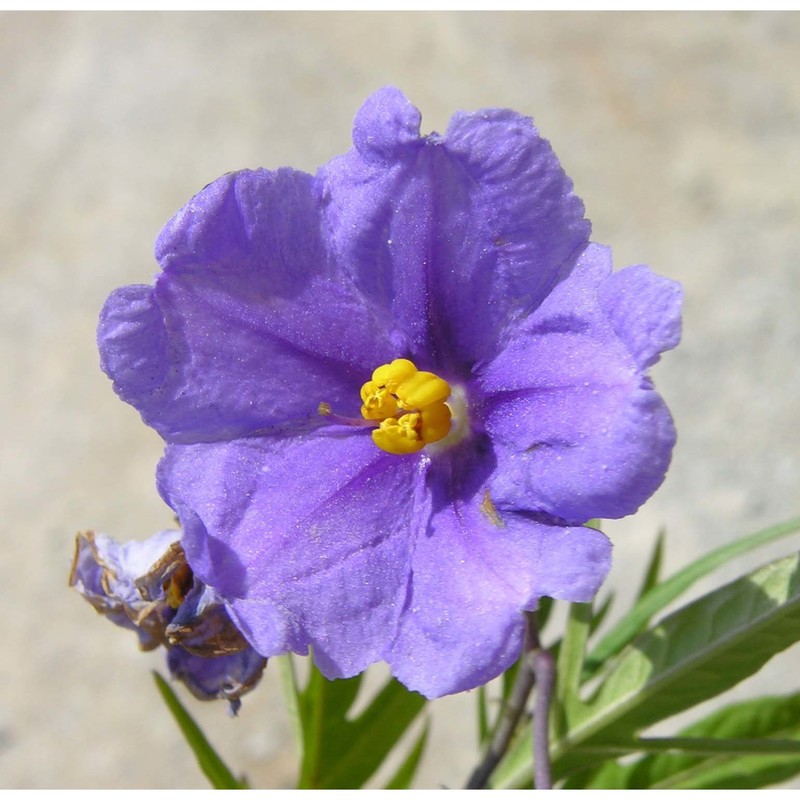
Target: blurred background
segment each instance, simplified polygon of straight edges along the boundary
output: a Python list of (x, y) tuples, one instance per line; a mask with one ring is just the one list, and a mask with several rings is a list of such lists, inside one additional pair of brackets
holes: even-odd
[[(310, 171), (348, 147), (352, 118), (364, 98), (380, 85), (397, 84), (422, 111), (424, 132), (444, 129), (452, 111), (504, 105), (531, 116), (552, 143), (594, 223), (594, 240), (613, 245), (617, 266), (643, 262), (685, 285), (684, 342), (653, 374), (678, 423), (679, 441), (667, 482), (635, 518), (606, 525), (615, 545), (615, 566), (607, 587), (630, 599), (659, 527), (668, 530), (666, 565), (671, 572), (712, 547), (800, 513), (800, 366), (800, 224), (800, 15), (793, 13), (341, 13), (4, 13), (0, 14), (0, 282), (0, 422), (4, 433), (0, 457), (0, 606), (4, 612), (0, 684), (0, 787), (202, 787), (206, 784), (156, 693), (149, 670), (162, 667), (160, 654), (139, 654), (132, 634), (109, 625), (66, 585), (75, 531), (90, 528), (124, 539), (142, 538), (173, 523), (152, 482), (162, 443), (115, 394), (99, 367), (94, 338), (97, 314), (107, 294), (121, 284), (149, 282), (154, 272), (153, 241), (165, 221), (202, 186), (231, 169), (290, 165)], [(294, 781), (294, 753), (275, 668), (231, 720), (222, 704), (202, 704), (180, 693), (232, 766), (260, 787), (289, 787)], [(461, 786), (475, 761), (474, 698), (466, 695), (434, 702), (432, 736), (418, 787)], [(795, 650), (773, 662), (738, 692), (799, 690)], [(796, 546), (796, 538), (732, 566), (696, 590), (718, 584)]]

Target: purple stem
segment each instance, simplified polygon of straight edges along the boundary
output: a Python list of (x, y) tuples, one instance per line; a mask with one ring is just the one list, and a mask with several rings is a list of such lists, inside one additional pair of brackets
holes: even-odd
[(467, 789), (485, 789), (492, 773), (507, 751), (515, 731), (525, 711), (529, 696), (537, 681), (543, 681), (544, 692), (541, 687), (537, 690), (533, 732), (534, 744), (535, 784), (537, 788), (551, 788), (548, 743), (549, 709), (552, 697), (555, 672), (553, 658), (548, 652), (541, 649), (535, 612), (528, 612), (526, 616), (528, 624), (523, 649), (523, 655), (512, 690), (507, 701), (504, 705), (491, 742), (482, 761), (475, 769), (466, 785)]

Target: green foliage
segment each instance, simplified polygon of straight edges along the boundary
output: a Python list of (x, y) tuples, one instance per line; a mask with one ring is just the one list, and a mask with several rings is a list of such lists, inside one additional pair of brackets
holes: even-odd
[[(796, 518), (785, 523), (774, 526), (737, 540), (714, 550), (681, 570), (669, 579), (648, 588), (649, 580), (645, 579), (644, 592), (634, 607), (599, 643), (592, 651), (587, 659), (587, 671), (593, 672), (615, 655), (639, 633), (645, 629), (650, 620), (695, 583), (718, 567), (745, 553), (800, 530), (800, 518)], [(660, 536), (647, 575), (661, 562), (661, 538)]]
[(565, 733), (571, 725), (576, 714), (580, 713), (581, 704), (579, 698), (581, 674), (592, 617), (592, 607), (590, 603), (572, 603), (571, 606), (564, 636), (558, 653), (557, 668), (558, 681), (556, 691), (557, 704), (556, 727), (559, 733)]
[[(670, 738), (649, 738), (641, 736), (650, 726), (724, 692), (760, 669), (771, 657), (800, 640), (800, 555), (779, 559), (684, 606), (654, 625), (651, 618), (712, 569), (758, 546), (800, 529), (800, 519), (765, 530), (715, 551), (666, 580), (660, 580), (664, 538), (659, 535), (636, 605), (584, 659), (584, 651), (599, 623), (589, 604), (573, 604), (563, 639), (557, 643), (559, 676), (551, 717), (551, 759), (554, 779), (567, 788), (744, 788), (766, 786), (800, 774), (800, 694), (785, 698), (765, 698), (724, 708)], [(490, 781), (494, 788), (531, 786), (531, 734), (528, 726), (518, 734)], [(638, 760), (620, 763), (617, 758), (638, 754)], [(597, 654), (605, 653), (602, 671)]]
[(230, 770), (213, 748), (197, 724), (179, 700), (169, 685), (157, 672), (152, 673), (158, 689), (194, 754), (201, 769), (213, 787), (217, 789), (245, 789), (249, 787), (244, 779), (237, 780)]
[(428, 720), (426, 720), (422, 731), (408, 755), (390, 780), (384, 788), (387, 789), (406, 789), (410, 788), (412, 782), (427, 743), (430, 725)]
[(754, 673), (774, 655), (800, 639), (800, 556), (795, 555), (773, 563), (706, 596), (677, 611), (661, 623), (637, 638), (624, 652), (585, 711), (582, 720), (570, 731), (573, 738), (589, 742), (602, 730), (604, 737), (625, 739), (632, 733), (717, 695)]
[(637, 598), (638, 601), (658, 585), (660, 580), (664, 553), (664, 549), (665, 531), (663, 529), (659, 531), (653, 551), (640, 589)]
[(479, 686), (476, 694), (477, 700), (478, 745), (480, 749), (485, 744), (490, 734), (489, 711), (489, 704), (487, 691), (485, 686)]
[[(758, 788), (789, 779), (800, 772), (800, 693), (785, 697), (765, 697), (726, 707), (684, 729), (675, 739), (654, 741), (669, 751), (645, 756), (634, 763), (623, 766), (613, 762), (606, 765), (586, 784), (592, 788)], [(644, 741), (643, 745), (651, 750), (653, 742)]]
[[(360, 788), (374, 774), (427, 703), (422, 696), (408, 691), (394, 679), (387, 682), (365, 710), (353, 718), (349, 718), (362, 681), (361, 675), (348, 679), (328, 681), (312, 663), (306, 689), (296, 691), (296, 705), (302, 733), (302, 757), (298, 789)], [(427, 733), (423, 732), (408, 757), (390, 783), (400, 785), (411, 781), (425, 745)]]

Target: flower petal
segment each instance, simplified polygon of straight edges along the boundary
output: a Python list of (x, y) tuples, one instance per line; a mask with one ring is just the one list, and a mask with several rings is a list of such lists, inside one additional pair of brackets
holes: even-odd
[[(498, 465), (490, 490), (498, 507), (544, 512), (564, 520), (582, 522), (594, 517), (617, 518), (634, 512), (660, 485), (668, 465), (676, 436), (669, 412), (642, 369), (653, 361), (659, 347), (674, 345), (674, 323), (661, 324), (665, 307), (678, 314), (673, 282), (653, 280), (639, 270), (631, 282), (624, 278), (610, 282), (610, 251), (594, 244), (584, 253), (577, 268), (519, 328), (498, 357), (481, 372), (478, 382), (486, 402), (482, 412), (486, 429), (493, 442)], [(630, 287), (647, 282), (648, 289), (637, 301), (630, 297)]]
[(314, 416), (319, 403), (326, 400), (341, 413), (358, 413), (358, 389), (373, 368), (394, 356), (398, 346), (390, 341), (387, 324), (328, 259), (320, 237), (319, 212), (310, 176), (300, 172), (259, 170), (228, 174), (204, 189), (168, 223), (157, 242), (157, 256), (163, 267), (154, 287), (128, 286), (112, 294), (102, 312), (98, 333), (103, 368), (115, 382), (117, 392), (140, 411), (146, 421), (170, 442), (224, 439)]
[(612, 274), (598, 288), (599, 300), (616, 333), (626, 344), (639, 366), (644, 369), (657, 362), (661, 353), (676, 347), (681, 337), (681, 319), (682, 289), (679, 283), (652, 273), (647, 266), (640, 265), (626, 268)]
[(98, 612), (108, 617), (114, 624), (137, 631), (142, 649), (148, 650), (156, 647), (162, 642), (164, 629), (167, 623), (164, 610), (142, 596), (138, 588), (138, 581), (151, 573), (179, 540), (180, 532), (166, 529), (144, 540), (121, 543), (108, 536), (91, 532), (79, 534), (76, 538), (75, 551), (69, 582)]
[(201, 657), (213, 657), (241, 652), (249, 646), (236, 626), (232, 623), (228, 611), (215, 589), (200, 583), (195, 583), (180, 605), (165, 632), (169, 645), (178, 646)]
[(319, 170), (328, 236), (339, 263), (350, 265), (357, 285), (377, 304), (390, 310), (411, 345), (411, 357), (425, 368), (468, 370), (474, 361), (491, 356), (501, 330), (509, 319), (534, 309), (558, 281), (569, 272), (588, 239), (589, 225), (583, 217), (583, 207), (550, 147), (527, 118), (505, 109), (455, 114), (445, 136), (419, 137), (419, 113), (397, 89), (385, 88), (370, 97), (355, 119), (352, 150)]
[(210, 657), (201, 657), (181, 648), (176, 647), (169, 650), (167, 654), (167, 663), (173, 678), (180, 680), (187, 686), (194, 696), (201, 700), (226, 699), (231, 703), (231, 709), (235, 714), (240, 705), (240, 697), (255, 687), (261, 677), (267, 661), (249, 647), (235, 654)]
[(473, 688), (499, 675), (519, 657), (525, 624), (521, 611), (535, 608), (538, 597), (547, 596), (579, 602), (591, 600), (610, 568), (611, 545), (603, 534), (588, 528), (544, 525), (520, 514), (494, 514), (481, 512), (477, 497), (465, 503), (443, 507), (432, 519), (427, 535), (418, 538), (412, 564), (413, 578), (397, 637), (387, 658), (395, 676), (411, 689), (431, 698)]
[(394, 457), (377, 450), (370, 437), (349, 431), (344, 437), (334, 429), (306, 438), (241, 440), (228, 443), (169, 446), (159, 472), (160, 487), (168, 503), (178, 512), (185, 527), (183, 542), (192, 570), (225, 597), (232, 618), (258, 652), (267, 657), (290, 651), (306, 653), (310, 644), (319, 667), (328, 677), (351, 676), (379, 659), (394, 631), (407, 584), (414, 530), (424, 528), (429, 510), (424, 491), (424, 459), (417, 456)]

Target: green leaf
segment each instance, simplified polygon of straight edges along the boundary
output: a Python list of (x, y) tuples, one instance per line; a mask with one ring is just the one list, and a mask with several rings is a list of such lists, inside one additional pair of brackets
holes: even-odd
[(585, 710), (585, 716), (570, 730), (568, 739), (560, 743), (560, 752), (588, 743), (601, 746), (628, 740), (633, 733), (727, 690), (758, 670), (774, 655), (800, 639), (800, 556), (795, 555), (774, 562), (705, 596), (674, 613), (654, 628), (638, 637), (623, 653)]
[(664, 550), (665, 531), (663, 529), (659, 531), (653, 551), (651, 555), (651, 559), (648, 565), (642, 585), (637, 596), (637, 600), (640, 599), (656, 586), (659, 582), (661, 574)]
[(540, 633), (544, 630), (550, 618), (555, 602), (552, 598), (547, 597), (543, 597), (539, 599), (537, 610), (537, 623)]
[(600, 606), (593, 614), (589, 630), (590, 637), (599, 627), (609, 612), (615, 596), (613, 592), (609, 592), (609, 593)]
[(800, 773), (800, 693), (785, 697), (765, 697), (726, 707), (687, 727), (674, 739), (644, 740), (643, 745), (651, 750), (668, 748), (680, 751), (647, 756), (630, 765), (606, 764), (586, 785), (592, 788), (757, 788), (780, 782)]
[(301, 768), (298, 788), (319, 788), (324, 779), (324, 767), (323, 760), (330, 741), (338, 735), (345, 722), (345, 716), (355, 700), (361, 681), (361, 674), (352, 678), (335, 681), (330, 681), (325, 678), (313, 662), (309, 661), (309, 676), (305, 689), (298, 694), (298, 709), (300, 717), (303, 741)]
[(502, 708), (508, 700), (512, 692), (516, 679), (524, 654), (504, 672), (502, 676), (501, 707), (498, 713), (498, 719), (495, 720), (495, 727), (499, 718), (502, 714)]
[[(592, 617), (592, 603), (571, 603), (565, 631), (558, 654), (556, 696), (558, 708), (563, 714), (563, 722), (568, 725), (580, 704), (578, 695), (587, 639)], [(557, 712), (554, 718), (558, 721), (562, 715)]]
[(393, 679), (388, 682), (365, 710), (357, 718), (350, 720), (347, 716), (355, 700), (360, 684), (360, 677), (329, 681), (312, 665), (308, 686), (300, 696), (300, 712), (303, 723), (304, 749), (299, 788), (359, 788), (371, 777), (427, 702), (421, 695), (410, 692)]
[(675, 785), (680, 788), (684, 787), (691, 788), (737, 789), (760, 788), (774, 785), (795, 777), (800, 771), (800, 757), (775, 755), (770, 757), (750, 755), (752, 756), (738, 756), (733, 762), (716, 769), (711, 766), (688, 780)]
[(236, 779), (224, 762), (213, 748), (197, 724), (179, 700), (169, 685), (157, 672), (153, 672), (154, 679), (161, 695), (177, 723), (196, 758), (200, 768), (215, 789), (244, 789), (248, 788), (246, 781)]
[[(774, 655), (800, 639), (800, 556), (796, 555), (772, 563), (709, 594), (679, 610), (627, 646), (590, 702), (582, 706), (580, 719), (551, 748), (555, 780), (624, 752), (636, 752), (635, 732), (727, 690), (756, 671)], [(528, 742), (517, 742), (497, 770), (496, 788), (519, 785), (529, 770)]]
[(406, 758), (389, 782), (385, 786), (386, 789), (406, 789), (410, 788), (412, 782), (427, 743), (430, 725), (428, 720), (426, 720), (423, 730)]
[(300, 712), (301, 694), (299, 690), (292, 653), (272, 658), (273, 662), (278, 661), (279, 671), (285, 702), (298, 752), (301, 756), (304, 750), (303, 723)]
[(718, 548), (681, 570), (672, 577), (649, 590), (637, 603), (633, 609), (599, 642), (587, 659), (587, 667), (594, 672), (645, 628), (654, 615), (663, 609), (697, 581), (721, 565), (740, 555), (800, 530), (800, 517), (771, 527)]
[(487, 691), (485, 686), (479, 686), (476, 695), (478, 726), (478, 742), (479, 748), (483, 746), (490, 734), (490, 725), (489, 720)]

